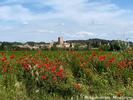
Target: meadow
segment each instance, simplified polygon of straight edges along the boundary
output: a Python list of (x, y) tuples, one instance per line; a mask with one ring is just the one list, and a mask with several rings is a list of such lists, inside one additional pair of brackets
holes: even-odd
[(39, 51), (41, 50), (35, 51), (17, 51), (13, 50), (7, 51), (1, 51), (0, 54), (0, 100), (62, 100), (67, 99), (69, 100), (77, 96), (81, 99), (82, 97), (89, 96), (110, 96), (110, 97), (114, 96), (123, 97), (121, 96), (129, 97), (133, 97), (133, 51), (131, 48), (130, 50), (118, 51), (109, 52), (101, 50), (95, 50), (75, 51), (71, 50), (67, 51)]

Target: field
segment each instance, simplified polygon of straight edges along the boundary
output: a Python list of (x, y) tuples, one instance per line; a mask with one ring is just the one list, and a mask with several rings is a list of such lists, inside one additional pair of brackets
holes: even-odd
[(72, 50), (68, 51), (16, 51), (12, 50), (10, 51), (1, 51), (0, 54), (0, 100), (58, 100), (74, 98), (78, 96), (80, 100), (87, 96), (107, 96), (111, 97), (114, 96), (123, 97), (121, 96), (128, 97), (133, 97), (133, 50), (118, 51), (112, 52), (108, 52), (100, 50), (73, 51)]

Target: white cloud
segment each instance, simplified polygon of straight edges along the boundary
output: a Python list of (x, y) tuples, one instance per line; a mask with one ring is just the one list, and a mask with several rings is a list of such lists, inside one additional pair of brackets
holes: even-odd
[[(133, 21), (129, 20), (133, 17), (132, 11), (130, 10), (126, 10), (118, 7), (117, 5), (110, 2), (107, 2), (104, 0), (101, 1), (95, 0), (95, 2), (92, 0), (70, 0), (72, 1), (64, 0), (40, 0), (36, 1), (30, 0), (8, 0), (2, 4), (5, 4), (1, 6), (0, 7), (0, 19), (3, 20), (12, 20), (17, 22), (21, 22), (23, 24), (28, 26), (23, 28), (26, 32), (29, 30), (36, 30), (37, 33), (56, 33), (63, 32), (68, 35), (68, 32), (73, 33), (70, 35), (74, 37), (78, 35), (84, 37), (87, 35), (92, 36), (96, 36), (97, 34), (101, 34), (109, 38), (109, 34), (108, 36), (107, 33), (112, 35), (113, 37), (114, 33), (119, 33), (128, 32), (132, 30), (133, 30)], [(54, 11), (48, 11), (47, 13), (41, 12), (43, 13), (38, 13), (30, 10), (30, 8), (23, 6), (23, 4), (28, 2), (29, 4), (30, 2), (35, 3), (36, 3), (42, 6), (47, 5), (53, 7)], [(62, 27), (55, 27), (56, 24), (60, 25)], [(21, 30), (21, 26), (16, 30), (13, 31)], [(42, 26), (44, 26), (44, 29), (42, 29)], [(62, 20), (61, 22), (58, 20)], [(50, 30), (54, 30), (52, 31), (50, 32)]]
[(96, 35), (94, 33), (83, 31), (76, 33), (78, 35)]
[(39, 33), (46, 33), (46, 34), (50, 33), (54, 33), (54, 31), (45, 29), (37, 29), (39, 30), (35, 30), (34, 32)]
[(19, 21), (32, 20), (34, 18), (30, 11), (22, 6), (23, 5), (12, 5), (10, 6), (0, 6), (0, 19), (5, 20), (10, 20)]
[(72, 38), (83, 39), (87, 39), (89, 37), (94, 37), (98, 34), (94, 33), (85, 31), (81, 31), (79, 32), (69, 33), (66, 35), (68, 38)]

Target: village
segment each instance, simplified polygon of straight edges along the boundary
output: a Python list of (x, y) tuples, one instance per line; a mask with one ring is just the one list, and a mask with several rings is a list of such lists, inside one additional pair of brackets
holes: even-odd
[(96, 39), (80, 40), (65, 40), (63, 36), (59, 37), (54, 41), (48, 43), (44, 42), (37, 42), (29, 41), (24, 43), (20, 42), (0, 42), (0, 50), (10, 50), (10, 48), (20, 51), (18, 50), (55, 50), (59, 49), (66, 50), (72, 49), (77, 50), (81, 50), (96, 49), (100, 48), (104, 50), (111, 51), (115, 51), (120, 50), (126, 48), (131, 48), (133, 45), (133, 43), (128, 41), (116, 40), (110, 40), (100, 39)]
[[(19, 45), (16, 45), (17, 47), (26, 49), (27, 48), (28, 48), (32, 50), (43, 49), (51, 49), (52, 47), (59, 48), (64, 48), (68, 49), (69, 48), (73, 48), (78, 44), (76, 43), (75, 43), (64, 41), (64, 38), (62, 37), (58, 37), (58, 41), (54, 42), (47, 43), (43, 43), (31, 45), (27, 43)], [(86, 48), (87, 46), (85, 43), (84, 45), (80, 45), (80, 48)]]

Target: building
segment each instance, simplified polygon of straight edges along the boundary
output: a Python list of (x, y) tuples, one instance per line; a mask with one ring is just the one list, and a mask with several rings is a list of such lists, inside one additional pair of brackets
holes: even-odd
[(49, 48), (53, 47), (53, 43), (46, 43), (44, 47), (46, 49), (51, 49)]
[(63, 45), (64, 44), (64, 40), (63, 37), (58, 37), (58, 44)]
[(70, 46), (70, 43), (66, 43), (66, 41), (63, 45), (64, 48), (70, 48), (71, 44)]
[(58, 37), (58, 41), (56, 45), (57, 48), (69, 48), (70, 47), (70, 43), (67, 43), (65, 42), (63, 37)]

